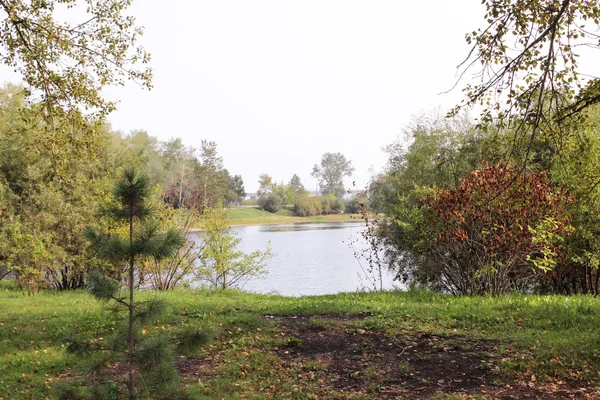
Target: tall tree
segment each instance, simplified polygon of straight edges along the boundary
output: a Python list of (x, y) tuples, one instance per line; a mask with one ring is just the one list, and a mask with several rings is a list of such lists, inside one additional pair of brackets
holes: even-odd
[(235, 175), (229, 179), (228, 188), (228, 192), (232, 194), (231, 198), (232, 202), (236, 203), (241, 204), (244, 199), (246, 195), (246, 192), (244, 187), (244, 183), (241, 175)]
[(134, 130), (125, 136), (126, 156), (126, 162), (130, 165), (137, 169), (146, 171), (151, 185), (155, 185), (165, 181), (165, 168), (164, 161), (160, 151), (160, 144), (157, 138), (152, 136), (147, 132), (143, 130)]
[[(133, 79), (148, 88), (151, 84), (152, 71), (147, 65), (151, 56), (141, 47), (136, 45), (137, 38), (143, 33), (141, 28), (135, 24), (135, 18), (126, 14), (132, 0), (95, 1), (91, 0), (79, 1), (75, 0), (49, 1), (0, 0), (0, 61), (21, 74), (27, 87), (27, 93), (43, 105), (42, 109), (48, 116), (63, 111), (69, 112), (78, 110), (80, 106), (89, 110), (95, 110), (102, 115), (114, 109), (114, 103), (103, 98), (99, 89), (109, 85), (122, 85), (126, 80)], [(80, 20), (73, 23), (57, 20), (56, 16), (60, 10), (69, 20), (78, 15)]]
[(165, 196), (171, 204), (178, 208), (185, 208), (191, 189), (191, 181), (194, 168), (198, 161), (195, 157), (195, 149), (190, 146), (185, 146), (180, 138), (175, 138), (161, 144), (161, 154), (163, 158), (166, 172), (166, 181), (164, 185)]
[(195, 184), (193, 205), (202, 208), (215, 206), (220, 203), (226, 203), (227, 188), (230, 177), (228, 171), (224, 168), (222, 158), (218, 155), (216, 142), (212, 141), (202, 140), (199, 152), (200, 163), (197, 164), (194, 172)]
[(259, 177), (259, 188), (257, 194), (260, 196), (264, 194), (268, 194), (273, 192), (275, 188), (275, 184), (276, 185), (271, 176), (265, 173), (261, 173)]
[(296, 174), (294, 174), (290, 180), (288, 184), (288, 186), (292, 189), (296, 196), (294, 197), (297, 197), (303, 193), (306, 192), (306, 188), (304, 186), (301, 182), (300, 177)]
[(340, 153), (325, 153), (322, 157), (320, 165), (315, 164), (311, 176), (319, 180), (319, 187), (322, 195), (333, 194), (340, 199), (343, 195), (345, 191), (343, 181), (344, 177), (349, 177), (354, 171), (350, 160), (346, 160), (345, 156)]

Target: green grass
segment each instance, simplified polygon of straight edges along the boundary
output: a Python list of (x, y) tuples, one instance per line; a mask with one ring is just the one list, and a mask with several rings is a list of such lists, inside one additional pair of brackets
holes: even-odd
[[(309, 371), (314, 379), (297, 380), (298, 374), (308, 374), (305, 366), (284, 364), (271, 349), (277, 346), (297, 346), (297, 339), (279, 337), (274, 319), (264, 316), (367, 313), (367, 319), (347, 320), (348, 328), (382, 332), (390, 336), (423, 333), (430, 333), (470, 339), (488, 339), (500, 342), (499, 354), (500, 376), (515, 376), (525, 379), (535, 374), (539, 382), (545, 379), (598, 380), (600, 376), (600, 338), (597, 332), (600, 325), (600, 300), (586, 296), (535, 296), (515, 295), (500, 297), (454, 297), (422, 291), (370, 293), (349, 293), (323, 296), (291, 297), (252, 294), (235, 291), (180, 291), (165, 293), (139, 292), (140, 301), (155, 295), (166, 300), (171, 310), (167, 317), (147, 329), (164, 329), (176, 324), (209, 324), (217, 330), (215, 342), (204, 351), (219, 360), (216, 371), (207, 378), (185, 381), (205, 398), (237, 398), (247, 395), (251, 398), (307, 398), (318, 389), (319, 370)], [(0, 288), (0, 399), (41, 399), (52, 396), (52, 388), (58, 380), (77, 373), (75, 361), (64, 354), (64, 339), (73, 334), (94, 338), (107, 334), (116, 326), (115, 316), (104, 311), (102, 305), (85, 292), (42, 292), (33, 296), (25, 296), (4, 283)], [(326, 325), (341, 322), (317, 316), (312, 323)]]
[(361, 222), (360, 215), (338, 214), (322, 216), (306, 217), (301, 217), (295, 216), (292, 210), (288, 209), (283, 209), (274, 214), (257, 208), (247, 207), (235, 207), (230, 210), (230, 217), (233, 225), (247, 225), (270, 224), (297, 223), (332, 222)]

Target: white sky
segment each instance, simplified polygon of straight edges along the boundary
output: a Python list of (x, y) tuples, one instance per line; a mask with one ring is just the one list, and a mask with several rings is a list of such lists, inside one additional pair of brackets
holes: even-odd
[(278, 182), (287, 182), (295, 172), (307, 188), (314, 190), (316, 182), (309, 174), (324, 152), (340, 152), (353, 162), (356, 172), (345, 184), (355, 181), (359, 189), (366, 184), (370, 175), (369, 169), (380, 170), (387, 158), (380, 148), (393, 141), (414, 114), (439, 107), (445, 111), (461, 99), (460, 86), (449, 94), (439, 95), (454, 85), (456, 67), (469, 51), (463, 35), (483, 25), (483, 11), (479, 0), (383, 1), (281, 1), (229, 1), (137, 0), (130, 11), (146, 29), (141, 42), (153, 56), (154, 89), (147, 92), (134, 84), (104, 91), (107, 98), (120, 101), (118, 109), (109, 119), (114, 129), (125, 131), (143, 129), (162, 140), (180, 136), (186, 144), (198, 147), (202, 139), (215, 140), (228, 172), (242, 175), (248, 193), (257, 190), (259, 173), (269, 173)]

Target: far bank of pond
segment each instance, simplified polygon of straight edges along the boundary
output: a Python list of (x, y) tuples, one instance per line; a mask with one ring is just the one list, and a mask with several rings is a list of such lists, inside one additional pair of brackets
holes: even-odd
[(336, 214), (316, 216), (306, 217), (300, 217), (295, 215), (292, 210), (286, 209), (281, 210), (276, 213), (272, 213), (253, 207), (236, 207), (230, 209), (230, 217), (233, 226), (250, 225), (282, 224), (301, 223), (316, 223), (339, 222), (364, 222), (359, 214)]

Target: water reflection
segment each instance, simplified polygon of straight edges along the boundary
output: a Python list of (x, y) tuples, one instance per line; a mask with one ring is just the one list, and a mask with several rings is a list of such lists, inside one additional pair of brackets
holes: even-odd
[(346, 229), (348, 223), (341, 223), (297, 223), (293, 224), (271, 225), (266, 225), (260, 226), (260, 231), (265, 232), (283, 232), (298, 231), (321, 230), (342, 229)]

